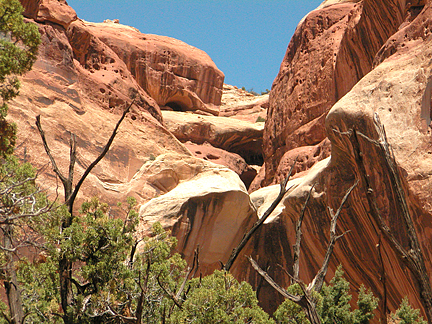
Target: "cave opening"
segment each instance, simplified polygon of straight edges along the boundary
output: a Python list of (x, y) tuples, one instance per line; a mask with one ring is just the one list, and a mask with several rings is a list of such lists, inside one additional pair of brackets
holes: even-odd
[(174, 102), (170, 102), (166, 103), (166, 106), (170, 108), (174, 111), (184, 112), (189, 110), (187, 106), (186, 106), (181, 103), (173, 101)]

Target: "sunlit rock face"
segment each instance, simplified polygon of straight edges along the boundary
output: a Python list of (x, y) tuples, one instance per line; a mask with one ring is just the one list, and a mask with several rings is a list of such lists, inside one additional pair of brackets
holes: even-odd
[(34, 19), (35, 21), (43, 23), (48, 22), (54, 23), (66, 28), (74, 21), (77, 19), (76, 12), (69, 6), (65, 0), (41, 0), (37, 1), (33, 0), (22, 0), (20, 1), (23, 6), (25, 10), (24, 15), (29, 18)]
[(274, 81), (270, 97), (270, 103), (264, 136), (264, 157), (266, 165), (266, 176), (262, 185), (272, 184), (281, 174), (286, 174), (288, 169), (279, 167), (285, 153), (299, 146), (321, 146), (326, 136), (324, 125), (325, 117), (332, 105), (344, 95), (367, 73), (371, 70), (375, 55), (390, 36), (396, 32), (407, 15), (404, 1), (388, 1), (367, 0), (363, 1), (326, 1), (316, 10), (308, 14), (299, 24), (289, 45), (279, 72)]
[(195, 249), (199, 246), (200, 254), (200, 270), (204, 275), (209, 274), (216, 269), (220, 269), (220, 262), (226, 262), (229, 256), (241, 239), (245, 229), (251, 226), (256, 219), (256, 212), (243, 183), (236, 173), (222, 166), (196, 158), (189, 158), (184, 168), (194, 169), (199, 168), (201, 172), (189, 173), (189, 177), (180, 182), (171, 190), (165, 194), (151, 200), (140, 208), (140, 222), (141, 226), (138, 232), (138, 236), (145, 235), (150, 225), (158, 220), (164, 227), (172, 230), (172, 234), (178, 238), (177, 250), (191, 263)]
[[(261, 152), (262, 122), (253, 121), (267, 109), (266, 98), (235, 99), (221, 110), (222, 115), (233, 118), (218, 118), (205, 115), (216, 113), (223, 77), (200, 51), (191, 50), (190, 62), (202, 62), (202, 70), (190, 71), (184, 60), (185, 43), (145, 35), (132, 28), (114, 23), (92, 24), (75, 19), (73, 10), (62, 1), (23, 2), (28, 18), (36, 20), (42, 35), (42, 43), (34, 69), (23, 77), (21, 95), (10, 103), (9, 118), (17, 123), (18, 135), (17, 155), (41, 169), (49, 162), (33, 122), (39, 114), (51, 149), (59, 167), (65, 174), (68, 170), (70, 132), (77, 135), (78, 153), (75, 175), (77, 179), (101, 151), (125, 107), (135, 99), (131, 112), (121, 125), (111, 149), (85, 182), (78, 201), (97, 196), (113, 205), (129, 196), (138, 198), (141, 219), (138, 235), (146, 235), (152, 222), (159, 221), (179, 239), (178, 250), (190, 262), (198, 244), (202, 249), (200, 255), (203, 275), (227, 262), (232, 249), (273, 200), (279, 190), (277, 185), (297, 158), (295, 173), (283, 202), (259, 230), (233, 265), (232, 272), (239, 279), (248, 280), (257, 290), (261, 305), (272, 312), (283, 299), (263, 282), (244, 257), (250, 254), (282, 286), (288, 286), (292, 265), (295, 223), (310, 190), (313, 186), (302, 229), (303, 239), (300, 261), (300, 278), (308, 283), (322, 264), (328, 241), (330, 220), (328, 208), (337, 209), (347, 189), (360, 178), (348, 132), (354, 128), (374, 140), (378, 139), (372, 119), (379, 118), (384, 125), (398, 163), (408, 203), (426, 258), (428, 270), (432, 274), (432, 197), (431, 165), (432, 153), (431, 127), (432, 69), (431, 31), (432, 3), (428, 1), (348, 1), (328, 0), (300, 23), (292, 40), (271, 91), (262, 147), (265, 163), (247, 191), (239, 176), (251, 163), (244, 152)], [(337, 234), (348, 232), (337, 242), (327, 278), (331, 278), (338, 264), (342, 264), (351, 287), (354, 305), (361, 283), (370, 289), (381, 299), (375, 323), (397, 308), (403, 296), (407, 295), (412, 305), (421, 308), (418, 289), (408, 269), (397, 257), (371, 218), (364, 183), (360, 182), (346, 202), (338, 221)], [(389, 171), (375, 144), (362, 136), (360, 144), (364, 163), (381, 212), (391, 228), (406, 246), (406, 232), (390, 181)], [(156, 52), (148, 57), (166, 68), (167, 74), (141, 69), (141, 57), (149, 64), (142, 46), (146, 40)], [(40, 173), (39, 182), (55, 198), (58, 182), (49, 166)], [(176, 59), (168, 62), (162, 48), (177, 49)], [(173, 111), (161, 112), (160, 105), (173, 110), (198, 110), (202, 115)], [(192, 156), (193, 154), (228, 165), (237, 172)], [(129, 43), (120, 38), (128, 35), (132, 37)], [(156, 80), (167, 80), (157, 85)]]
[(168, 37), (140, 33), (137, 29), (108, 21), (101, 24), (82, 22), (85, 28), (99, 39), (117, 54), (119, 58), (123, 61), (138, 83), (158, 104), (172, 110), (187, 111), (194, 111), (198, 110), (217, 115), (221, 100), (224, 75), (216, 66), (209, 56), (204, 52), (179, 40)]

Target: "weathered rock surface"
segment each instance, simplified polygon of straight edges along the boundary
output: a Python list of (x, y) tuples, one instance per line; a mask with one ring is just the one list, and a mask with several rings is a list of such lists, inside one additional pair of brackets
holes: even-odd
[(229, 152), (236, 153), (243, 157), (248, 164), (254, 164), (258, 165), (262, 164), (262, 136), (264, 127), (263, 123), (252, 123), (225, 117), (205, 116), (182, 112), (166, 111), (162, 112), (165, 124), (169, 131), (177, 137), (182, 142), (190, 141), (197, 144), (201, 144), (207, 142), (213, 146)]
[(220, 108), (219, 116), (225, 117), (229, 117), (254, 123), (255, 122), (264, 122), (266, 118), (267, 110), (269, 103), (269, 96), (268, 94), (257, 96), (246, 91), (230, 85), (224, 84), (222, 100)]
[(217, 115), (221, 100), (224, 75), (216, 66), (209, 56), (204, 52), (181, 41), (169, 37), (146, 34), (141, 34), (137, 29), (109, 21), (102, 23), (83, 23), (86, 29), (104, 43), (119, 56), (142, 88), (161, 106), (166, 106), (171, 109), (180, 111), (199, 110)]
[(67, 29), (71, 23), (77, 19), (76, 12), (67, 4), (66, 0), (41, 0), (37, 1), (31, 0), (20, 0), (25, 10), (24, 15), (29, 18), (31, 18), (38, 22), (44, 23), (49, 22), (59, 25)]
[[(390, 29), (398, 23), (403, 25), (385, 44), (375, 57), (375, 65), (371, 65), (374, 55), (361, 62), (375, 68), (368, 73), (343, 97), (335, 104), (326, 117), (326, 132), (331, 142), (331, 158), (317, 163), (309, 170), (302, 173), (276, 213), (269, 219), (249, 247), (248, 253), (253, 254), (263, 241), (272, 246), (278, 246), (284, 259), (282, 265), (290, 271), (292, 264), (292, 246), (295, 240), (293, 229), (310, 186), (315, 185), (303, 225), (303, 240), (300, 267), (302, 280), (309, 282), (321, 265), (328, 240), (330, 218), (326, 206), (336, 209), (348, 187), (359, 177), (360, 172), (355, 162), (352, 146), (348, 137), (348, 131), (353, 128), (375, 140), (377, 136), (373, 120), (378, 117), (386, 128), (387, 136), (399, 164), (407, 199), (426, 260), (427, 272), (432, 273), (431, 241), (432, 237), (432, 203), (430, 195), (432, 182), (430, 169), (432, 152), (431, 127), (431, 92), (430, 81), (432, 72), (430, 43), (432, 39), (429, 30), (432, 5), (429, 1), (423, 7), (404, 7), (403, 2), (395, 2), (385, 9), (394, 9), (394, 21), (389, 22)], [(370, 287), (380, 299), (379, 314), (373, 322), (384, 321), (389, 311), (395, 311), (404, 296), (408, 296), (412, 306), (422, 309), (419, 290), (411, 273), (380, 234), (377, 224), (370, 217), (370, 209), (366, 197), (367, 191), (364, 184), (360, 183), (348, 200), (338, 221), (338, 234), (350, 230), (336, 245), (328, 277), (332, 275), (336, 266), (341, 263), (350, 282), (355, 301), (360, 284)], [(389, 171), (378, 149), (371, 141), (360, 138), (362, 157), (382, 214), (391, 228), (407, 248), (407, 234), (403, 224), (400, 208), (396, 203), (396, 194), (391, 186)], [(271, 202), (279, 189), (275, 186), (256, 191), (251, 196), (254, 202)], [(276, 268), (268, 271), (282, 285), (287, 284), (289, 279), (284, 275), (282, 270)], [(260, 263), (263, 267), (274, 262), (269, 253), (264, 251), (260, 255)], [(375, 17), (376, 12), (363, 11), (362, 18), (365, 22)], [(274, 233), (285, 232), (286, 236), (268, 235), (266, 229), (272, 225)], [(296, 154), (293, 148), (283, 155), (290, 161)], [(376, 2), (363, 1), (363, 10), (373, 3), (379, 7)], [(266, 299), (268, 309), (276, 307)], [(238, 274), (245, 273), (248, 266), (245, 262), (244, 268)], [(325, 8), (330, 9), (340, 5), (335, 4)], [(389, 18), (380, 21), (384, 26)], [(306, 148), (302, 143), (298, 150)], [(408, 18), (403, 22), (404, 13)], [(386, 13), (379, 11), (378, 16)]]
[[(183, 161), (192, 154), (161, 124), (162, 116), (157, 102), (142, 88), (121, 58), (93, 32), (97, 27), (76, 19), (73, 9), (67, 6), (66, 1), (23, 1), (27, 17), (37, 20), (42, 37), (38, 59), (32, 71), (24, 76), (20, 96), (10, 104), (8, 118), (17, 123), (18, 135), (17, 155), (41, 169), (49, 162), (34, 124), (36, 115), (41, 115), (42, 124), (52, 151), (61, 170), (66, 173), (69, 162), (69, 132), (76, 134), (78, 146), (78, 160), (74, 178), (79, 178), (85, 169), (99, 154), (112, 132), (121, 112), (134, 99), (135, 103), (119, 130), (111, 149), (85, 182), (79, 200), (98, 195), (102, 200), (111, 202), (122, 201), (126, 196), (133, 195), (142, 203), (171, 190), (174, 182), (156, 170), (151, 162), (167, 153), (181, 154)], [(182, 59), (188, 60), (187, 50), (191, 49), (190, 56), (195, 69), (207, 71), (206, 82), (194, 81), (196, 88), (205, 93), (212, 74), (206, 70), (211, 64), (200, 66), (196, 57), (212, 61), (202, 52), (179, 42), (178, 48), (182, 50)], [(40, 177), (41, 184), (55, 195), (57, 185), (54, 173), (47, 167)], [(171, 161), (171, 168), (181, 175), (179, 161)], [(141, 34), (132, 28), (115, 24), (121, 30), (130, 30), (137, 37)], [(187, 67), (183, 66), (187, 75)]]
[[(48, 162), (34, 124), (35, 116), (40, 114), (51, 147), (61, 169), (66, 172), (68, 165), (70, 132), (77, 134), (78, 146), (77, 178), (101, 150), (126, 104), (135, 99), (136, 105), (120, 128), (111, 150), (86, 181), (80, 199), (96, 195), (105, 201), (116, 202), (130, 195), (138, 198), (141, 208), (140, 235), (146, 235), (150, 223), (159, 220), (179, 238), (179, 251), (190, 261), (196, 246), (200, 244), (202, 271), (207, 273), (225, 262), (244, 232), (263, 212), (279, 192), (278, 186), (265, 187), (248, 195), (237, 174), (224, 167), (193, 157), (192, 153), (226, 165), (240, 173), (244, 162), (234, 155), (224, 155), (222, 150), (239, 153), (250, 164), (261, 153), (262, 123), (252, 123), (225, 117), (200, 116), (184, 112), (160, 111), (159, 104), (182, 110), (198, 110), (215, 113), (211, 106), (217, 105), (218, 87), (204, 80), (218, 80), (219, 73), (204, 63), (203, 70), (186, 72), (192, 65), (184, 61), (183, 51), (189, 47), (171, 40), (159, 40), (115, 23), (93, 24), (74, 19), (70, 10), (57, 11), (65, 2), (42, 1), (51, 11), (46, 14), (36, 2), (23, 1), (30, 18), (41, 16), (39, 25), (43, 43), (34, 70), (24, 77), (21, 95), (10, 104), (9, 117), (19, 126), (17, 154), (40, 168)], [(359, 175), (347, 131), (353, 128), (376, 140), (373, 119), (377, 113), (386, 130), (400, 168), (409, 205), (426, 258), (428, 270), (432, 274), (432, 171), (431, 109), (432, 87), (432, 66), (431, 1), (364, 1), (328, 0), (299, 24), (272, 89), (264, 137), (265, 163), (250, 187), (251, 191), (280, 180), (297, 156), (299, 161), (288, 193), (282, 203), (246, 247), (241, 255), (252, 255), (283, 286), (288, 286), (289, 278), (277, 263), (290, 272), (292, 265), (292, 246), (294, 242), (294, 226), (310, 188), (314, 186), (303, 225), (303, 238), (300, 266), (300, 278), (308, 283), (321, 265), (327, 245), (330, 218), (327, 207), (338, 208), (343, 196)], [(403, 296), (407, 295), (412, 305), (421, 308), (418, 289), (409, 271), (398, 258), (370, 218), (365, 185), (360, 183), (349, 198), (339, 218), (337, 234), (349, 231), (336, 245), (327, 278), (332, 276), (337, 265), (342, 264), (352, 288), (355, 303), (360, 283), (370, 288), (381, 301), (375, 323), (397, 308)], [(389, 225), (406, 245), (406, 235), (389, 177), (389, 172), (373, 142), (361, 139), (362, 156), (381, 211)], [(282, 298), (265, 284), (244, 258), (239, 257), (232, 269), (237, 278), (247, 280), (257, 288), (261, 304), (268, 310), (274, 310)], [(247, 119), (266, 108), (265, 99), (241, 97), (234, 89), (227, 89), (233, 96), (233, 104), (224, 103), (221, 115)], [(135, 41), (127, 42), (120, 35), (132, 35), (147, 38), (136, 40), (137, 44), (148, 41), (155, 46), (156, 56), (131, 48)], [(41, 184), (52, 193), (56, 191), (55, 175), (47, 168), (40, 176)], [(150, 73), (139, 65), (149, 57), (169, 71), (166, 75), (156, 68)], [(179, 49), (172, 62), (162, 48)], [(201, 74), (204, 84), (198, 85), (187, 76)], [(144, 75), (153, 78), (149, 87), (143, 80)], [(157, 85), (156, 78), (169, 80), (165, 85)], [(190, 94), (181, 88), (194, 89)]]
[(319, 144), (326, 136), (324, 128), (325, 116), (335, 102), (348, 92), (355, 83), (371, 70), (374, 58), (379, 49), (404, 21), (406, 14), (405, 1), (384, 2), (380, 0), (366, 0), (364, 1), (331, 1), (323, 4), (320, 9), (313, 11), (299, 24), (289, 45), (278, 75), (274, 81), (270, 97), (270, 103), (264, 136), (264, 159), (266, 163), (266, 177), (265, 184), (270, 184), (278, 173), (278, 165), (286, 152), (299, 146), (310, 146)]
[(184, 144), (190, 151), (194, 156), (202, 159), (210, 161), (217, 164), (224, 165), (238, 174), (245, 185), (247, 189), (248, 188), (256, 176), (260, 166), (251, 166), (247, 164), (243, 158), (239, 155), (235, 153), (231, 153), (221, 149), (214, 147), (210, 144), (206, 142), (202, 144), (196, 144), (189, 141)]
[(167, 228), (172, 229), (172, 234), (179, 238), (177, 248), (190, 264), (192, 262), (194, 251), (199, 245), (200, 269), (204, 276), (221, 267), (219, 261), (226, 261), (234, 248), (241, 239), (245, 228), (250, 227), (257, 216), (244, 185), (236, 173), (222, 166), (196, 158), (189, 158), (185, 166), (189, 167), (195, 164), (200, 166), (200, 172), (181, 182), (173, 189), (167, 193), (152, 200), (142, 206), (139, 211), (141, 227), (138, 231), (138, 235), (145, 235), (149, 225), (157, 221)]

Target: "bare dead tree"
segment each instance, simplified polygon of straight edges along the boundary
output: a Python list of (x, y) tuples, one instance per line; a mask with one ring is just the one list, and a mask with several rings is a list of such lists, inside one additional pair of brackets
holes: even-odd
[[(346, 201), (353, 190), (357, 186), (358, 182), (357, 180), (347, 191), (341, 202), (339, 207), (335, 214), (331, 208), (328, 209), (331, 216), (330, 235), (329, 241), (325, 256), (321, 267), (307, 287), (299, 278), (292, 277), (295, 282), (299, 284), (303, 292), (303, 295), (295, 295), (291, 294), (281, 287), (263, 270), (259, 266), (251, 257), (248, 258), (255, 270), (274, 288), (284, 297), (301, 306), (311, 324), (321, 324), (321, 320), (316, 309), (316, 301), (311, 292), (315, 291), (318, 293), (321, 291), (328, 268), (330, 260), (336, 241), (345, 235), (347, 232), (337, 235), (336, 234), (336, 230), (337, 220)], [(299, 251), (301, 240), (297, 238), (302, 235), (296, 235), (296, 243), (294, 247), (295, 251)], [(300, 230), (302, 216), (300, 216), (297, 228), (298, 233)], [(304, 213), (305, 206), (302, 211)], [(307, 202), (309, 199), (308, 195)]]
[[(395, 252), (411, 271), (420, 289), (420, 298), (426, 313), (429, 323), (432, 323), (432, 290), (430, 280), (425, 263), (425, 260), (409, 208), (399, 171), (394, 154), (387, 140), (385, 129), (379, 120), (378, 115), (375, 114), (374, 123), (378, 136), (378, 140), (374, 140), (354, 128), (345, 133), (348, 137), (352, 145), (356, 163), (361, 180), (366, 192), (366, 196), (369, 206), (369, 211), (387, 240)], [(391, 189), (396, 195), (395, 202), (399, 211), (401, 212), (408, 237), (407, 236), (409, 248), (405, 248), (402, 243), (396, 237), (384, 219), (379, 209), (375, 192), (366, 170), (360, 138), (377, 147), (385, 164), (386, 169), (389, 171)]]
[[(42, 139), (45, 150), (51, 162), (54, 171), (61, 181), (64, 187), (65, 203), (68, 208), (69, 214), (64, 220), (62, 225), (62, 229), (68, 228), (72, 223), (74, 215), (73, 205), (79, 191), (84, 181), (92, 170), (104, 157), (108, 151), (116, 135), (120, 125), (134, 103), (133, 100), (130, 105), (125, 109), (121, 117), (117, 123), (108, 141), (100, 155), (89, 165), (75, 186), (74, 185), (74, 170), (76, 159), (76, 136), (71, 133), (70, 142), (70, 158), (68, 176), (63, 175), (57, 165), (49, 147), (40, 120), (40, 114), (36, 118), (36, 125)], [(63, 319), (66, 324), (73, 324), (73, 319), (68, 309), (74, 302), (73, 298), (72, 279), (72, 262), (66, 257), (61, 257), (59, 261), (60, 294), (63, 313)]]
[(282, 199), (291, 187), (287, 188), (287, 184), (291, 175), (297, 160), (296, 158), (291, 167), (289, 172), (287, 176), (280, 184), (280, 190), (278, 195), (269, 208), (265, 212), (262, 217), (258, 219), (251, 229), (244, 234), (242, 239), (239, 244), (232, 252), (226, 264), (221, 266), (224, 271), (229, 271), (234, 262), (240, 253), (252, 236), (265, 221), (275, 209), (281, 201)]

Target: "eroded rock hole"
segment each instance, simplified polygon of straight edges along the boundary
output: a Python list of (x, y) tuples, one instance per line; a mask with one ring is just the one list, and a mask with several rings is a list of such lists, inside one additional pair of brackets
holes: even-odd
[(177, 111), (186, 111), (190, 110), (184, 105), (178, 102), (170, 102), (166, 104), (166, 106), (171, 108), (172, 110)]

